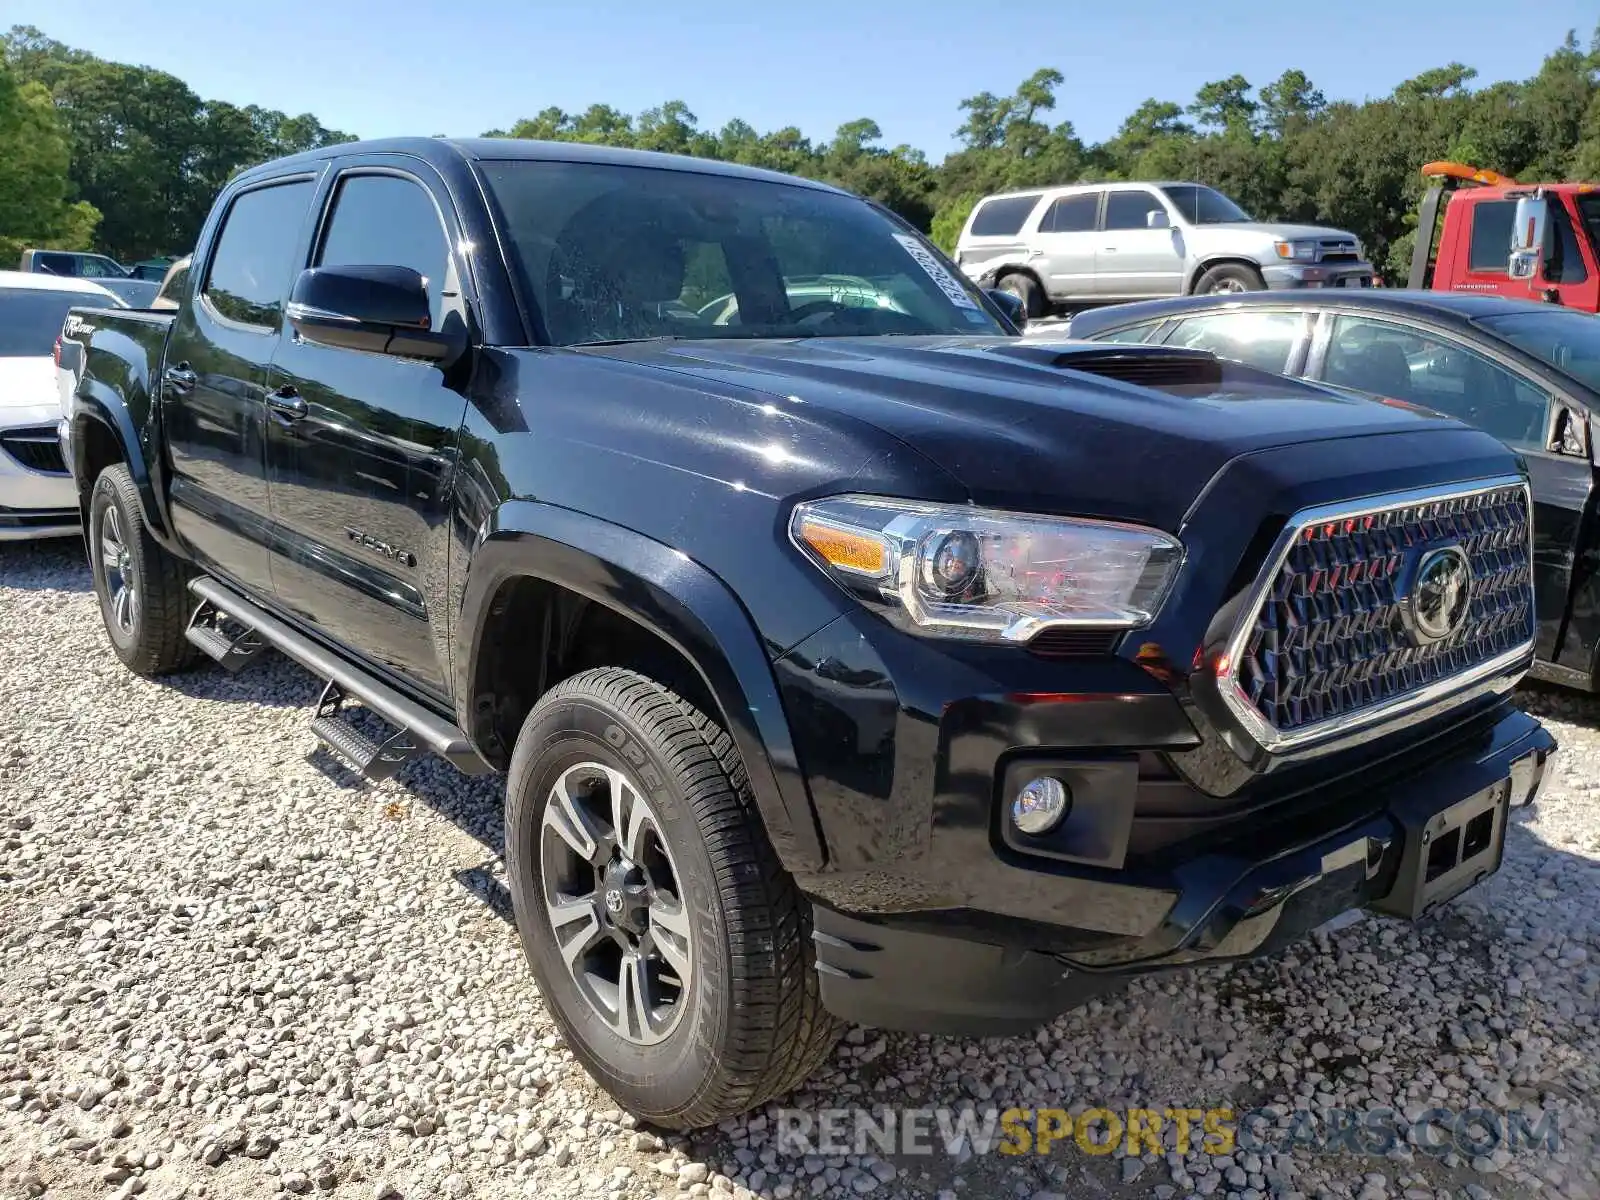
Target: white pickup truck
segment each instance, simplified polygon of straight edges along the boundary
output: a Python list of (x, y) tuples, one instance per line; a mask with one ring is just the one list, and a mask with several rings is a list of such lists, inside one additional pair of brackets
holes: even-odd
[(1370, 287), (1374, 273), (1355, 234), (1325, 227), (1255, 222), (1223, 193), (1196, 183), (1161, 182), (1076, 185), (989, 196), (976, 205), (957, 242), (956, 261), (977, 284), (1009, 291), (1023, 301), (1032, 319), (1056, 309), (1183, 295), (1313, 287)]

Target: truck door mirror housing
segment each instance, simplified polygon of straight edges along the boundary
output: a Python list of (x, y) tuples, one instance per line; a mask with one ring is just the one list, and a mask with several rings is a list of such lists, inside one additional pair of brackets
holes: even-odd
[(390, 265), (349, 265), (304, 269), (294, 284), (287, 308), (287, 317), (300, 338), (317, 344), (430, 361), (446, 367), (460, 357), (466, 347), (464, 333), (433, 330), (426, 281), (415, 269)]
[(1005, 315), (1017, 330), (1022, 330), (1028, 321), (1026, 305), (1021, 298), (1008, 291), (1001, 289), (985, 289), (985, 294)]
[(1165, 210), (1153, 209), (1146, 212), (1146, 223), (1148, 228), (1157, 229), (1170, 227), (1170, 220)]
[(1516, 205), (1511, 238), (1508, 273), (1512, 279), (1533, 279), (1537, 273), (1549, 219), (1549, 201), (1542, 193), (1518, 199)]

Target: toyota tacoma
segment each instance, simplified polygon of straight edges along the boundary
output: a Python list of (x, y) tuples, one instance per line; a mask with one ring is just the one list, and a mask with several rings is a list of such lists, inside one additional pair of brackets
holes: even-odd
[(200, 235), (175, 312), (74, 310), (86, 357), (63, 428), (108, 640), (130, 670), (155, 677), (207, 657), (235, 670), (274, 647), (326, 681), (311, 731), (374, 779), (432, 752), (467, 772), (506, 774), (506, 870), (520, 936), (545, 1001), (582, 1063), (627, 1109), (662, 1126), (701, 1127), (799, 1086), (831, 1050), (843, 1022), (972, 1035), (1026, 1031), (1132, 974), (1266, 954), (1354, 907), (1417, 918), (1498, 869), (1510, 811), (1533, 801), (1555, 742), (1511, 697), (1533, 654), (1528, 480), (1521, 462), (1491, 437), (1414, 408), (1346, 396), (1190, 351), (1023, 340), (1007, 313), (907, 224), (875, 204), (819, 184), (715, 162), (531, 141), (416, 139), (342, 145), (250, 169), (226, 185)]

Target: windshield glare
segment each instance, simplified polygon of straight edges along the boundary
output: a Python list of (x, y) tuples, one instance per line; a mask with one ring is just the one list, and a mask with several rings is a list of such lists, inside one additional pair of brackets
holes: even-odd
[(1193, 224), (1211, 224), (1247, 222), (1253, 219), (1230, 199), (1214, 189), (1196, 185), (1176, 185), (1160, 188), (1163, 193), (1186, 220)]
[(1592, 315), (1546, 308), (1539, 311), (1481, 318), (1477, 323), (1529, 354), (1573, 377), (1592, 389), (1600, 390), (1600, 321)]
[(979, 292), (922, 239), (873, 206), (852, 197), (796, 185), (700, 173), (600, 164), (535, 161), (489, 161), (481, 169), (497, 206), (509, 256), (554, 345), (666, 337), (742, 339), (882, 335), (1006, 334), (985, 308)]

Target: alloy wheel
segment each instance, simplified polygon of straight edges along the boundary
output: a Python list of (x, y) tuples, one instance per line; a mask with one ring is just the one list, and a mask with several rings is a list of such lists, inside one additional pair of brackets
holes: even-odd
[(120, 631), (125, 634), (132, 633), (138, 617), (139, 603), (136, 568), (123, 531), (118, 508), (113, 504), (106, 507), (101, 526), (100, 551), (101, 565), (110, 612)]
[(565, 770), (552, 786), (541, 820), (540, 844), (544, 905), (559, 952), (580, 994), (615, 1033), (635, 1044), (650, 1045), (665, 1039), (676, 1027), (686, 1006), (693, 969), (693, 936), (678, 874), (655, 810), (623, 771), (597, 762), (582, 762)]

